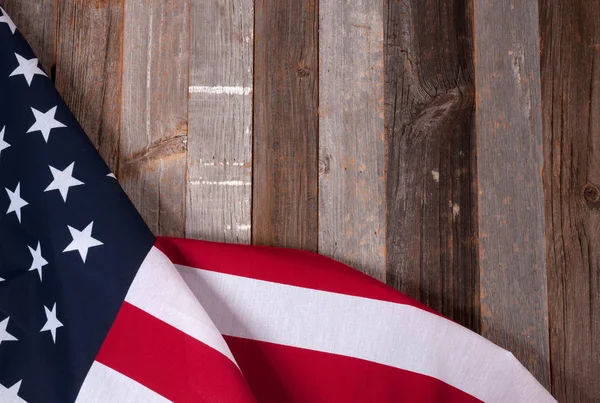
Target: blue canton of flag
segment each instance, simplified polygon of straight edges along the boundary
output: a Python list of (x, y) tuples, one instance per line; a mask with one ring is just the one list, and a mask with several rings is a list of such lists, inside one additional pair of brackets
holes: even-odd
[(79, 125), (62, 100), (30, 48), (4, 10), (0, 8), (0, 396), (0, 402), (69, 402), (74, 400), (114, 320), (137, 270), (154, 243), (154, 238)]

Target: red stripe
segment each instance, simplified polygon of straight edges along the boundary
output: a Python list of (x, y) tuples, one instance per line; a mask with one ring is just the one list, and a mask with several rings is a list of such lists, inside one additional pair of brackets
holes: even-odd
[(241, 372), (231, 361), (220, 353), (181, 331), (163, 322), (125, 301), (98, 355), (96, 360), (145, 386), (168, 399), (177, 402), (251, 402), (255, 401)]
[(355, 358), (234, 337), (224, 336), (243, 372), (257, 400), (261, 402), (316, 403), (344, 402), (413, 403), (474, 403), (480, 400), (435, 378)]
[(410, 305), (437, 314), (436, 312), (380, 282), (346, 265), (324, 256), (304, 251), (269, 247), (227, 244), (176, 238), (158, 237), (155, 244), (173, 263), (201, 269), (290, 285), (386, 301)]

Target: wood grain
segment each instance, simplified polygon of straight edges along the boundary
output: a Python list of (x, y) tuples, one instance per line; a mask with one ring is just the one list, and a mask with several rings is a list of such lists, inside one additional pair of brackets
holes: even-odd
[(546, 193), (546, 223), (552, 390), (557, 400), (567, 402), (596, 402), (600, 397), (600, 154), (600, 25), (600, 1), (542, 0), (540, 4), (540, 21), (542, 45), (541, 61), (544, 141), (544, 182)]
[(125, 0), (125, 9), (123, 54), (122, 111), (119, 169), (119, 181), (153, 232), (158, 235), (183, 236), (185, 231), (186, 159), (187, 152), (189, 45), (189, 9), (187, 1), (167, 2), (156, 0)]
[(56, 36), (57, 0), (3, 0), (2, 5), (30, 45), (49, 77), (53, 78), (53, 74), (56, 57), (55, 50)]
[(318, 206), (317, 202), (318, 184), (318, 12), (316, 0), (255, 0), (255, 25), (254, 154), (252, 239), (255, 244), (272, 245), (317, 251)]
[(188, 165), (186, 233), (188, 237), (215, 241), (239, 243), (251, 243), (252, 147), (253, 27), (253, 0), (212, 0), (208, 2), (191, 2), (191, 35), (190, 72)]
[(548, 323), (544, 223), (544, 198), (541, 175), (543, 159), (541, 118), (538, 21), (538, 2), (520, 1), (501, 2), (488, 0), (474, 0), (476, 101), (476, 152), (477, 176), (476, 180), (481, 308), (481, 333), (490, 340), (512, 352), (546, 388), (550, 386), (550, 375), (548, 345)]
[(112, 0), (101, 2), (83, 2), (79, 0), (60, 0), (59, 4), (58, 19), (56, 86), (67, 104), (99, 151), (101, 155), (113, 171), (118, 171), (119, 143), (121, 100), (121, 77), (122, 73), (121, 58), (122, 54), (123, 0)]
[(386, 92), (387, 184), (387, 278), (388, 284), (475, 331), (479, 329), (478, 271), (473, 241), (474, 221), (471, 184), (474, 174), (471, 168), (474, 157), (472, 152), (474, 107), (472, 0), (455, 0), (446, 2), (414, 0), (403, 2), (388, 0), (385, 21)]
[(382, 1), (344, 2), (325, 0), (320, 3), (320, 59), (320, 74), (319, 157), (320, 169), (319, 192), (319, 252), (346, 263), (374, 277), (385, 280), (385, 216), (384, 133), (383, 7)]

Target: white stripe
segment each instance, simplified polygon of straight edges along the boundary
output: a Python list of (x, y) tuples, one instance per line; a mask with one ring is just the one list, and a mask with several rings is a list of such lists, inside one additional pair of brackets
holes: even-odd
[(189, 86), (189, 93), (201, 93), (216, 94), (239, 95), (249, 95), (252, 91), (252, 87), (232, 86)]
[(131, 403), (143, 402), (146, 403), (165, 403), (170, 401), (150, 389), (118, 372), (98, 362), (94, 362), (77, 396), (76, 403), (104, 403), (108, 402)]
[(486, 402), (554, 402), (553, 398), (511, 354), (472, 332), (448, 320), (411, 306), (274, 283), (186, 267), (177, 267), (222, 334), (354, 357), (403, 369), (437, 378)]
[(223, 354), (235, 363), (233, 356), (221, 335), (203, 308), (168, 258), (154, 246), (148, 254), (141, 266), (129, 290), (125, 300), (148, 313), (193, 337)]

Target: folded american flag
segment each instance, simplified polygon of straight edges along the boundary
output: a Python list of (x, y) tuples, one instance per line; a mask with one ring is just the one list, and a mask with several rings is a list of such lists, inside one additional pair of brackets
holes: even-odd
[(386, 286), (338, 262), (307, 252), (154, 237), (53, 87), (32, 52), (4, 10), (0, 6), (0, 184), (3, 189), (0, 199), (0, 402), (314, 402), (549, 402), (554, 400), (511, 354)]

